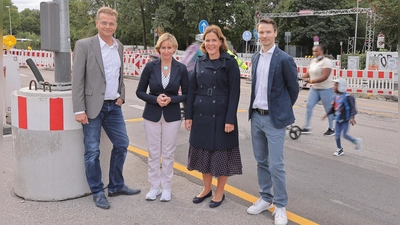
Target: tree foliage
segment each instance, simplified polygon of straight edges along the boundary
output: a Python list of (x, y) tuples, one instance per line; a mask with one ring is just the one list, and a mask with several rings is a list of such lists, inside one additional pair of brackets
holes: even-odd
[[(224, 34), (235, 48), (243, 42), (242, 33), (246, 30), (252, 31), (255, 27), (256, 22), (255, 18), (257, 12), (267, 13), (294, 12), (305, 9), (318, 10), (341, 9), (355, 8), (357, 0), (332, 0), (328, 1), (312, 0), (206, 0), (199, 1), (188, 0), (69, 0), (70, 20), (70, 39), (72, 48), (77, 40), (97, 34), (95, 24), (97, 9), (103, 6), (116, 7), (119, 14), (118, 25), (115, 36), (126, 45), (136, 45), (153, 46), (158, 38), (154, 33), (156, 29), (160, 32), (169, 32), (177, 38), (179, 45), (179, 49), (183, 50), (194, 41), (195, 35), (199, 33), (198, 25), (201, 20), (207, 20), (209, 24), (217, 25), (222, 28)], [(273, 18), (278, 23), (278, 39), (280, 48), (284, 48), (284, 32), (291, 31), (291, 45), (303, 46), (303, 55), (310, 54), (313, 43), (313, 36), (318, 35), (321, 43), (326, 46), (328, 53), (335, 55), (340, 53), (340, 43), (341, 41), (345, 52), (349, 37), (354, 37), (355, 31), (355, 21), (356, 15), (350, 15), (293, 17), (289, 18)], [(380, 31), (385, 35), (386, 46), (395, 50), (398, 37), (398, 0), (362, 0), (358, 5), (362, 8), (375, 8), (377, 19), (373, 27), (375, 31), (374, 40)], [(11, 0), (3, 0), (3, 34), (9, 34), (9, 17), (7, 5), (11, 5), (11, 11), (13, 34), (26, 36), (27, 32), (33, 34), (40, 35), (40, 18), (39, 11), (26, 9), (18, 13), (18, 9), (12, 4)], [(357, 34), (357, 50), (363, 49), (366, 25), (366, 14), (359, 14)]]

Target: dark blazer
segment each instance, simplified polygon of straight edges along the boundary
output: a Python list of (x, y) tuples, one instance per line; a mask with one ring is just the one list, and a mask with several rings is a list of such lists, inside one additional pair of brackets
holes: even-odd
[[(238, 134), (237, 111), (240, 94), (240, 71), (236, 60), (226, 52), (221, 52), (220, 58), (213, 63), (206, 54), (198, 58), (193, 73), (190, 77), (190, 81), (188, 95), (185, 109), (185, 119), (192, 119), (192, 127), (190, 133), (190, 144), (197, 148), (202, 148), (208, 150), (224, 150), (239, 147)], [(231, 133), (225, 133), (225, 124), (232, 124), (236, 127)]]
[[(161, 70), (161, 59), (157, 59), (146, 64), (142, 72), (136, 92), (137, 97), (146, 102), (144, 111), (143, 112), (143, 118), (150, 121), (157, 122), (161, 119), (162, 112), (166, 122), (176, 121), (181, 119), (181, 112), (179, 103), (185, 101), (188, 89), (189, 78), (187, 69), (185, 65), (174, 59), (173, 58), (170, 73), (170, 81), (164, 90), (161, 78), (162, 75)], [(161, 107), (157, 102), (157, 98), (161, 93), (171, 97), (171, 101), (166, 107)], [(178, 94), (181, 87), (181, 95)], [(149, 93), (146, 92), (149, 86)]]
[[(97, 117), (103, 105), (106, 86), (106, 82), (104, 68), (98, 35), (95, 36), (76, 41), (75, 48), (73, 54), (72, 87), (72, 91), (73, 111), (76, 112), (85, 111), (89, 119), (93, 119)], [(118, 51), (120, 56), (121, 64), (119, 79), (119, 84), (118, 91), (121, 99), (125, 100), (125, 86), (123, 80), (123, 44), (117, 40), (118, 46)]]
[[(281, 50), (276, 46), (272, 56), (269, 70), (268, 83), (268, 92), (267, 90), (268, 100), (269, 114), (272, 124), (277, 128), (283, 128), (293, 123), (295, 119), (292, 107), (295, 103), (298, 97), (299, 89), (297, 67), (292, 57)], [(258, 63), (260, 56), (260, 52), (258, 52), (253, 55), (251, 60), (252, 64), (252, 79), (251, 100), (249, 110), (249, 119), (251, 119), (252, 113), (257, 113), (252, 110), (252, 106), (255, 98), (255, 86), (257, 79), (257, 74), (256, 74)]]

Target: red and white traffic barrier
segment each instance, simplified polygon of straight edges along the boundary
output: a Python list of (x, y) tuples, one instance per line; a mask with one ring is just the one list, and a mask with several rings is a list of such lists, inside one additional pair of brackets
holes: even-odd
[(44, 92), (41, 90), (30, 90), (27, 88), (23, 88), (17, 93), (13, 93), (11, 102), (12, 126), (22, 129), (42, 131), (51, 131), (72, 130), (81, 128), (80, 124), (74, 120), (74, 115), (72, 111), (72, 104), (71, 95), (66, 92)]

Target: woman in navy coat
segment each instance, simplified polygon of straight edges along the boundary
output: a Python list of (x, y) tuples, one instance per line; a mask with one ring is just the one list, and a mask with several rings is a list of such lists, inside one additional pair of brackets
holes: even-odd
[(239, 147), (237, 117), (237, 111), (240, 94), (240, 71), (237, 63), (235, 59), (227, 53), (228, 47), (226, 40), (218, 26), (212, 25), (207, 27), (203, 36), (203, 42), (200, 47), (204, 54), (197, 59), (193, 74), (190, 76), (189, 87), (185, 110), (185, 128), (190, 131), (190, 144), (188, 160), (188, 170), (196, 170), (202, 173), (204, 186), (202, 192), (193, 198), (193, 203), (199, 203), (212, 195), (211, 185), (213, 176), (218, 178), (218, 184), (214, 196), (208, 205), (212, 208), (218, 207), (225, 198), (224, 191), (224, 187), (227, 181), (228, 177), (237, 174), (242, 174), (242, 167)]
[[(148, 179), (151, 186), (149, 191), (146, 195), (146, 200), (150, 201), (155, 200), (158, 195), (161, 194), (160, 201), (170, 201), (171, 197), (171, 183), (173, 175), (174, 152), (176, 148), (176, 143), (177, 137), (181, 124), (181, 115), (180, 102), (185, 101), (189, 82), (187, 69), (185, 65), (177, 61), (172, 57), (178, 47), (178, 43), (173, 35), (165, 32), (159, 39), (156, 45), (156, 50), (160, 55), (160, 59), (154, 61), (148, 62), (142, 72), (136, 92), (137, 97), (146, 102), (143, 114), (149, 156), (148, 159)], [(160, 169), (160, 156), (162, 159), (162, 169)], [(182, 94), (179, 94), (180, 87)], [(149, 87), (149, 92), (146, 91)]]

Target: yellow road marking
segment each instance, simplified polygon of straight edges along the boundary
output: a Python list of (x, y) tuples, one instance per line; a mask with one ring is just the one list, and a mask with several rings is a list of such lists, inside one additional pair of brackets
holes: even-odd
[(136, 118), (132, 119), (124, 120), (127, 122), (138, 122), (143, 121), (143, 118)]
[[(225, 185), (225, 190), (230, 193), (238, 197), (251, 203), (255, 202), (258, 198), (257, 197), (247, 193), (228, 184)], [(287, 210), (287, 215), (289, 220), (302, 225), (318, 225), (318, 224), (314, 222), (302, 217), (288, 211)], [(192, 176), (201, 180), (202, 180), (202, 174), (196, 171), (191, 171), (187, 170), (186, 166), (184, 166), (175, 162), (174, 163), (174, 169)], [(148, 157), (148, 152), (147, 152), (143, 150), (132, 146), (128, 146), (128, 150), (139, 155), (146, 157)], [(217, 179), (213, 178), (212, 183), (215, 187), (217, 184)], [(274, 210), (275, 209), (271, 209), (268, 211), (273, 212)]]

